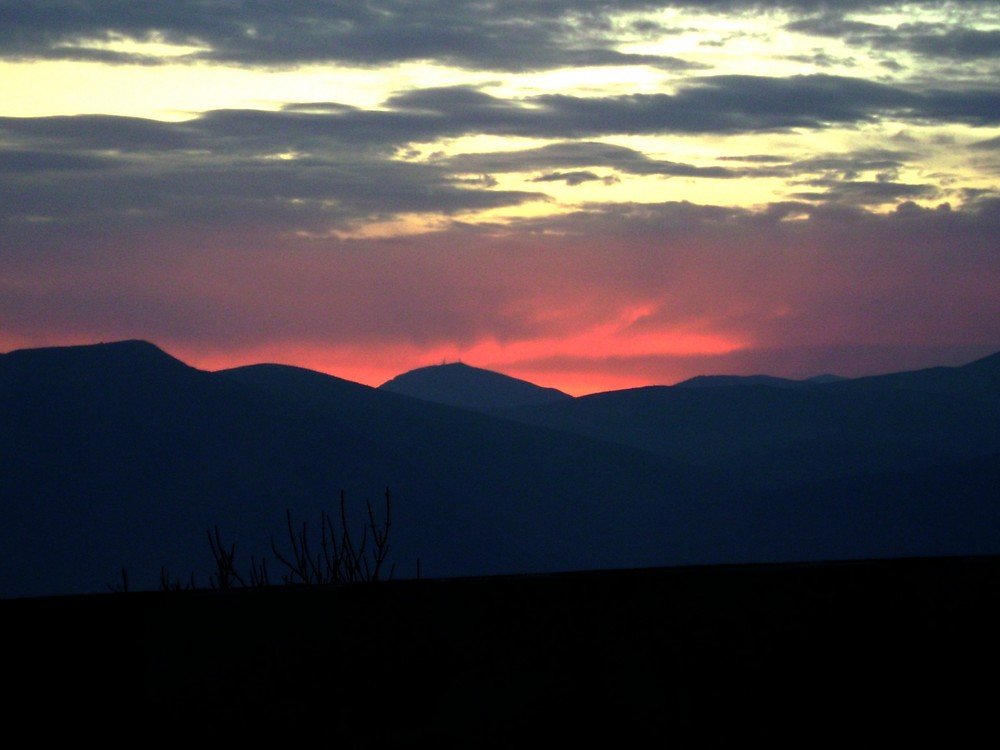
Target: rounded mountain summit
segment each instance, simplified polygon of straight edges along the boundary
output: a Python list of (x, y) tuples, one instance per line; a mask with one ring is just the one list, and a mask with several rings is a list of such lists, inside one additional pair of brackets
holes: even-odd
[(418, 368), (399, 375), (384, 383), (378, 388), (394, 393), (433, 402), (469, 409), (488, 411), (571, 400), (572, 396), (553, 388), (548, 388), (492, 371), (467, 365), (463, 363), (449, 363)]

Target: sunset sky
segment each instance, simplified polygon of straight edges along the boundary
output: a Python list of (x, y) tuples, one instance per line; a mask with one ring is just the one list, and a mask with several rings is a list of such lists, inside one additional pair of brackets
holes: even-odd
[(578, 394), (681, 380), (698, 374), (857, 375), (965, 362), (1000, 350), (1000, 3), (990, 2), (663, 2), (579, 0), (172, 1), (0, 0), (0, 350), (144, 338), (194, 366), (210, 369), (260, 362), (294, 363), (374, 386), (412, 367), (458, 360)]

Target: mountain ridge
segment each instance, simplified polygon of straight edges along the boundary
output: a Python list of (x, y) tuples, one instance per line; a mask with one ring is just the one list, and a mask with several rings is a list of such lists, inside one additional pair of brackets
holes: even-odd
[(730, 386), (759, 385), (786, 388), (794, 388), (807, 387), (846, 380), (847, 378), (831, 374), (825, 374), (803, 379), (792, 379), (760, 374), (747, 376), (735, 375), (700, 375), (677, 383), (671, 387), (689, 388), (724, 387)]
[[(128, 567), (134, 587), (156, 587), (162, 565), (183, 580), (191, 570), (212, 570), (204, 533), (217, 525), (244, 555), (271, 556), (267, 534), (282, 533), (287, 508), (296, 518), (314, 522), (322, 510), (332, 510), (342, 489), (355, 509), (388, 487), (393, 491), (394, 545), (400, 566), (412, 575), (417, 558), (426, 576), (447, 576), (634, 566), (646, 561), (679, 562), (680, 520), (693, 512), (696, 489), (714, 485), (703, 471), (626, 446), (511, 422), (478, 412), (417, 400), (300, 368), (268, 365), (211, 373), (165, 361), (151, 372), (136, 372), (113, 365), (93, 372), (91, 360), (107, 351), (70, 348), (0, 359), (0, 464), (8, 502), (0, 505), (0, 596), (94, 592), (119, 579), (122, 565)], [(663, 487), (671, 487), (672, 506), (657, 507)], [(606, 501), (620, 491), (620, 502)], [(679, 523), (664, 523), (664, 513)]]
[(1000, 442), (1000, 356), (966, 365), (790, 388), (753, 384), (699, 388), (652, 386), (496, 410), (441, 404), (287, 365), (262, 364), (211, 372), (195, 369), (144, 341), (11, 352), (0, 357), (0, 473), (4, 478), (5, 503), (0, 504), (0, 596), (82, 593), (103, 589), (127, 566), (135, 586), (156, 586), (162, 566), (173, 576), (212, 569), (204, 533), (217, 524), (242, 555), (270, 556), (268, 536), (285, 528), (285, 509), (311, 523), (344, 491), (355, 510), (390, 486), (393, 493), (394, 550), (404, 578), (420, 558), (425, 575), (439, 577), (683, 565), (1000, 552), (1000, 504), (995, 501)]

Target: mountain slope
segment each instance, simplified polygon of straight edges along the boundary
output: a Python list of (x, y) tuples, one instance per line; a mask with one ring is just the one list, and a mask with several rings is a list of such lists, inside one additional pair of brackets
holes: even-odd
[(476, 410), (494, 410), (570, 400), (570, 396), (556, 389), (540, 387), (529, 382), (484, 369), (472, 367), (461, 362), (415, 369), (397, 376), (381, 385), (380, 389), (429, 401)]
[(677, 383), (674, 387), (683, 388), (699, 388), (762, 385), (783, 388), (803, 388), (831, 382), (836, 382), (847, 379), (828, 374), (801, 380), (796, 380), (764, 375), (741, 376), (731, 375), (701, 375)]
[(945, 368), (817, 384), (794, 388), (746, 383), (699, 388), (658, 386), (584, 396), (566, 403), (504, 411), (505, 416), (531, 424), (602, 437), (700, 466), (760, 490), (873, 472), (915, 469), (938, 463), (962, 460), (1000, 450), (1000, 375), (989, 367), (990, 360), (957, 368)]
[(196, 371), (146, 344), (133, 343), (14, 353), (0, 357), (0, 415), (5, 426), (0, 443), (0, 470), (5, 478), (0, 516), (0, 596), (99, 591), (120, 578), (120, 566), (127, 566), (133, 587), (155, 587), (162, 565), (176, 578), (198, 570), (202, 586), (212, 563), (204, 532), (219, 524), (225, 543), (236, 543), (239, 558), (270, 556), (268, 536), (284, 541), (286, 508), (299, 520), (317, 521), (321, 509), (334, 509), (342, 487), (355, 513), (389, 486), (393, 493), (393, 554), (401, 575), (413, 575), (418, 556), (425, 575), (442, 576), (669, 564), (689, 560), (710, 533), (697, 509), (701, 494), (725, 495), (718, 484), (696, 469), (628, 447), (513, 423), (483, 414), (412, 399), (297, 368), (264, 366), (219, 373)]
[(325, 417), (350, 424), (372, 441), (424, 469), (431, 483), (425, 502), (406, 511), (409, 515), (399, 521), (398, 528), (434, 523), (444, 534), (432, 550), (421, 552), (425, 572), (433, 573), (439, 565), (464, 573), (525, 571), (656, 564), (689, 560), (710, 530), (692, 526), (707, 524), (705, 498), (735, 495), (737, 489), (694, 467), (604, 440), (518, 424), (486, 414), (350, 384), (300, 368), (261, 364), (220, 373)]
[(132, 343), (13, 353), (0, 357), (0, 418), (5, 427), (0, 443), (0, 470), (3, 476), (1, 594), (97, 591), (118, 578), (121, 565), (130, 566), (134, 582), (155, 580), (161, 565), (184, 577), (192, 569), (207, 570), (211, 560), (203, 533), (217, 523), (243, 548), (264, 529), (279, 532), (285, 507), (315, 509), (320, 501), (330, 506), (338, 488), (370, 492), (390, 481), (402, 481), (406, 467), (347, 426), (289, 411), (261, 392), (186, 366), (147, 344)]
[(775, 560), (802, 559), (831, 559), (831, 555), (852, 558), (871, 556), (871, 550), (879, 550), (879, 556), (900, 557), (995, 554), (1000, 547), (1000, 453), (995, 452), (968, 459), (898, 471), (875, 473), (801, 485), (793, 488), (765, 493), (748, 498), (745, 532), (735, 544)]
[(285, 509), (314, 524), (321, 510), (335, 509), (339, 490), (346, 489), (352, 522), (358, 522), (366, 500), (378, 501), (386, 485), (393, 492), (392, 556), (402, 577), (414, 574), (417, 557), (427, 577), (693, 564), (1000, 552), (994, 481), (1000, 456), (1000, 408), (993, 385), (1000, 374), (990, 359), (962, 368), (794, 388), (742, 384), (734, 387), (637, 389), (510, 410), (503, 416), (416, 399), (295, 367), (260, 365), (213, 373), (193, 369), (143, 341), (103, 345), (20, 351), (0, 356), (0, 477), (0, 597), (101, 591), (127, 566), (133, 587), (156, 587), (162, 565), (176, 578), (197, 570), (201, 586), (212, 562), (204, 532), (218, 523), (225, 543), (236, 543), (238, 560), (271, 555), (269, 537), (284, 541)]
[(850, 393), (904, 391), (916, 393), (933, 394), (970, 401), (982, 401), (992, 406), (1000, 402), (1000, 352), (957, 367), (936, 367), (854, 379), (830, 384), (833, 389)]

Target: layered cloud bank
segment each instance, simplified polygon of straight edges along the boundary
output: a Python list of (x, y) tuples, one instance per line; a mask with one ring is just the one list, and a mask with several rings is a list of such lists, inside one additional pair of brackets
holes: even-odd
[(155, 341), (200, 367), (219, 367), (265, 359), (296, 363), (375, 384), (414, 366), (456, 358), (576, 393), (676, 380), (704, 372), (761, 372), (802, 377), (832, 370), (846, 375), (961, 362), (1000, 349), (1000, 13), (992, 3), (800, 3), (735, 2), (445, 3), (175, 3), (154, 12), (115, 2), (0, 4), (0, 71), (14, 94), (0, 109), (0, 349), (134, 337)]

